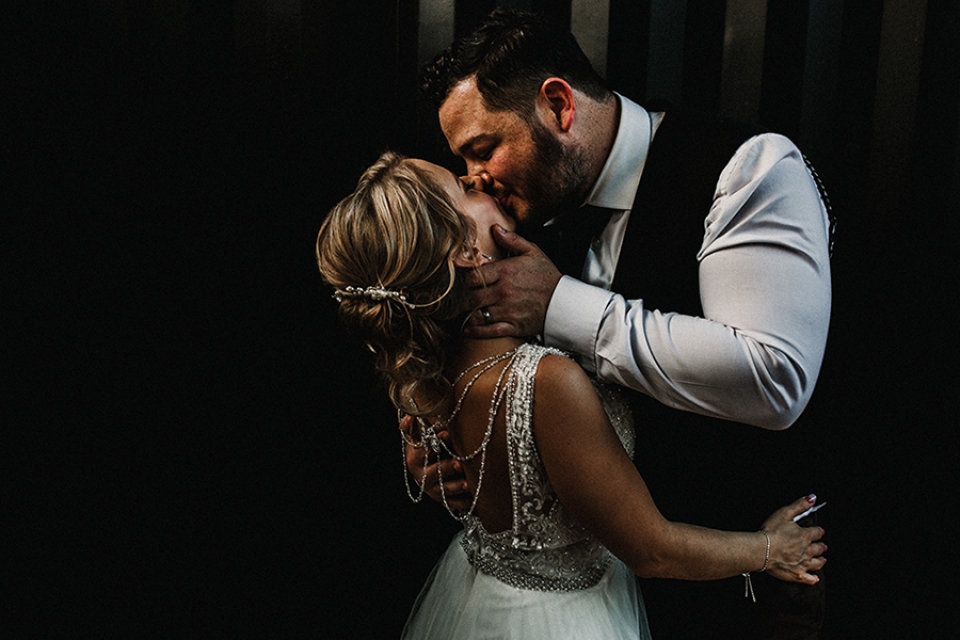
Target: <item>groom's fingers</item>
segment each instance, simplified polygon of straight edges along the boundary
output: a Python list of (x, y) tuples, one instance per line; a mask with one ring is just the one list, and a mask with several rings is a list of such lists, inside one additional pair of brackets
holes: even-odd
[(505, 228), (500, 225), (494, 225), (492, 231), (495, 242), (502, 248), (507, 250), (510, 255), (519, 255), (539, 251), (538, 246), (527, 240), (516, 233)]

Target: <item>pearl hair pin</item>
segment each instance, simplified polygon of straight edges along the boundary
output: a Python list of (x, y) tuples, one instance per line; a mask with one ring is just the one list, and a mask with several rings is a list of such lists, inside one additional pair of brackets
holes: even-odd
[(364, 297), (379, 301), (389, 299), (395, 300), (408, 308), (413, 309), (425, 307), (436, 303), (436, 301), (428, 304), (416, 304), (409, 302), (404, 294), (399, 291), (387, 289), (379, 286), (363, 287), (348, 286), (343, 289), (335, 289), (334, 297), (338, 302), (342, 302), (344, 298), (353, 297)]

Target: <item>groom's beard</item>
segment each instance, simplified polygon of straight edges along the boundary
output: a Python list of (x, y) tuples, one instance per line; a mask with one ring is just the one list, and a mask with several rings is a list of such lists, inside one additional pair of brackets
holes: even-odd
[(533, 164), (527, 169), (525, 179), (527, 210), (522, 220), (518, 219), (518, 231), (522, 233), (529, 228), (536, 228), (560, 213), (578, 208), (586, 198), (590, 187), (585, 155), (582, 149), (566, 147), (537, 122), (531, 129), (535, 152)]

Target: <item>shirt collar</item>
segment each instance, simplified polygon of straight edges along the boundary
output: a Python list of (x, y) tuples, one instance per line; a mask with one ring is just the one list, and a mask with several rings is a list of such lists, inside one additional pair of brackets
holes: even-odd
[(632, 208), (652, 137), (652, 125), (651, 116), (644, 108), (619, 94), (615, 94), (620, 104), (620, 118), (617, 133), (610, 153), (594, 187), (585, 201), (587, 205), (618, 210), (628, 210)]

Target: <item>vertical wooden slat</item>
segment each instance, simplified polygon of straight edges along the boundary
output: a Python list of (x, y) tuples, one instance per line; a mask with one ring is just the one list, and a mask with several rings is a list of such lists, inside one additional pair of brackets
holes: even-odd
[(763, 66), (764, 38), (767, 12), (766, 0), (728, 0), (725, 15), (723, 62), (721, 71), (720, 110), (724, 115), (747, 121), (759, 120), (760, 91)]
[(907, 2), (900, 0), (885, 0), (884, 5), (880, 43), (871, 145), (870, 179), (880, 194), (888, 194), (890, 198), (881, 196), (878, 202), (889, 202), (901, 193), (909, 166), (913, 128), (918, 96), (925, 21), (926, 0)]
[(558, 24), (570, 29), (571, 23), (571, 0), (532, 0), (531, 5), (531, 11), (547, 15)]
[(449, 45), (454, 37), (455, 13), (453, 0), (419, 0), (418, 47), (417, 62), (418, 66), (422, 66), (428, 62), (439, 52)]
[(844, 6), (838, 70), (838, 86), (843, 88), (836, 95), (836, 106), (834, 117), (836, 123), (837, 141), (833, 154), (833, 163), (842, 174), (833, 190), (834, 198), (841, 210), (845, 204), (853, 205), (865, 199), (867, 188), (866, 160), (870, 153), (871, 124), (876, 82), (876, 70), (882, 14), (881, 7), (877, 2), (865, 4), (846, 2)]
[(457, 37), (461, 36), (473, 30), (483, 18), (489, 14), (498, 4), (495, 0), (456, 0), (455, 5), (455, 32)]
[(650, 4), (648, 60), (646, 96), (672, 101), (680, 101), (683, 81), (685, 32), (687, 5), (686, 0), (653, 0)]
[(714, 112), (719, 110), (721, 85), (725, 13), (726, 2), (704, 2), (692, 7), (689, 2), (685, 22), (683, 49), (683, 68), (681, 92), (681, 101), (692, 107)]
[(571, 9), (570, 28), (584, 52), (590, 60), (597, 72), (603, 77), (607, 77), (607, 53), (609, 29), (610, 5), (609, 0), (572, 0)]
[(764, 38), (765, 42), (759, 111), (755, 119), (769, 129), (782, 133), (797, 140), (803, 97), (803, 83), (808, 25), (808, 9), (810, 0), (794, 2), (774, 2), (768, 3)]
[(827, 165), (832, 155), (832, 146), (835, 140), (833, 127), (836, 99), (842, 28), (843, 2), (819, 2), (814, 0), (809, 3), (806, 34), (806, 49), (802, 83), (802, 102), (800, 116), (798, 142), (810, 159), (819, 165)]
[(531, 0), (498, 0), (496, 3), (498, 7), (502, 7), (515, 9), (523, 11), (532, 11), (534, 8), (534, 2)]
[(647, 82), (649, 33), (650, 35), (650, 0), (610, 0), (606, 79), (609, 87), (635, 101), (644, 102)]
[[(939, 206), (943, 222), (956, 226), (958, 219), (955, 212), (960, 211), (960, 106), (960, 5), (954, 0), (927, 0), (926, 24), (920, 83), (913, 139), (913, 195), (933, 203), (945, 190), (948, 207)], [(944, 237), (955, 238), (957, 233), (947, 233)], [(940, 224), (941, 229), (948, 224)]]

